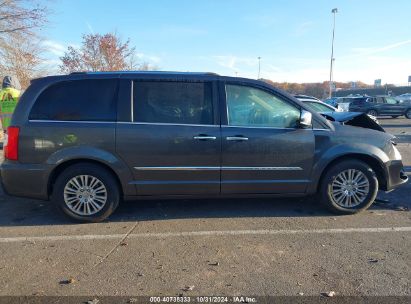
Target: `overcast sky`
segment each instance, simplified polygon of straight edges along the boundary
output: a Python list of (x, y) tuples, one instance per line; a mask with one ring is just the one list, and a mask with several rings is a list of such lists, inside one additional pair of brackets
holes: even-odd
[(141, 59), (156, 65), (162, 70), (193, 71), (209, 71), (221, 74), (256, 78), (258, 70), (258, 56), (261, 56), (261, 77), (281, 82), (314, 82), (328, 80), (331, 46), (332, 22), (331, 9), (337, 6), (335, 46), (335, 65), (334, 80), (339, 81), (362, 81), (373, 84), (374, 79), (381, 78), (383, 83), (405, 84), (411, 72), (411, 0), (362, 0), (358, 1), (352, 0), (274, 0), (261, 1), (239, 0), (204, 0), (200, 1), (164, 0), (137, 1), (133, 0), (46, 0), (53, 11), (50, 24), (44, 35), (48, 39), (45, 43), (49, 51), (47, 57), (52, 66), (58, 66), (58, 59), (69, 45), (79, 46), (83, 33), (103, 33), (116, 31), (125, 39), (129, 38), (136, 47)]

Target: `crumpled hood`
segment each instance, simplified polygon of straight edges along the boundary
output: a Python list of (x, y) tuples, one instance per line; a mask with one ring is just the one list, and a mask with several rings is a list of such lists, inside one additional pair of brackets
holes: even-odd
[(321, 115), (328, 119), (328, 120), (338, 122), (344, 125), (348, 125), (376, 130), (378, 131), (385, 132), (385, 131), (379, 124), (377, 120), (372, 118), (365, 113), (357, 112), (327, 112), (325, 113), (321, 113)]

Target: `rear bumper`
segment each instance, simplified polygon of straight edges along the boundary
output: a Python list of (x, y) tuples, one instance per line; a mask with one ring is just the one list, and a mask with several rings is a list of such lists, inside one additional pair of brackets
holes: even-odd
[(408, 180), (408, 176), (407, 176), (403, 167), (403, 164), (401, 160), (393, 160), (385, 164), (387, 165), (386, 166), (385, 168), (386, 172), (386, 184), (383, 190), (388, 191), (390, 191), (407, 182)]
[(24, 197), (47, 200), (48, 198), (48, 177), (52, 169), (45, 165), (23, 164), (5, 160), (0, 167), (1, 177), (1, 182), (4, 190), (8, 195)]

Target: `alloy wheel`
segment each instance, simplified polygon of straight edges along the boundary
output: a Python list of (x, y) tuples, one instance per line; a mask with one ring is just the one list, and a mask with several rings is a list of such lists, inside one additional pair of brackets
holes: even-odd
[(332, 197), (336, 204), (342, 207), (347, 208), (352, 208), (357, 206), (361, 204), (366, 198), (369, 193), (370, 189), (370, 184), (368, 179), (364, 173), (358, 170), (354, 169), (349, 169), (343, 171), (336, 176), (333, 180), (331, 186), (331, 193)]
[(64, 202), (70, 210), (79, 215), (86, 216), (92, 215), (102, 210), (107, 201), (107, 190), (105, 185), (96, 177), (89, 175), (79, 175), (70, 179), (65, 186), (64, 191)]
[(367, 113), (367, 114), (372, 116), (377, 117), (378, 115), (377, 111), (373, 110), (369, 110)]

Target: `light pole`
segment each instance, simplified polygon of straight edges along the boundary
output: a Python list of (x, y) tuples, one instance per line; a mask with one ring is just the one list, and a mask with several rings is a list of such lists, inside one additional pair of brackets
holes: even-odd
[(329, 91), (329, 97), (330, 99), (332, 95), (333, 81), (333, 63), (335, 59), (333, 54), (334, 46), (335, 28), (335, 17), (337, 12), (338, 12), (337, 8), (335, 8), (331, 11), (333, 15), (333, 22), (332, 41), (331, 57), (330, 62), (330, 70)]
[(257, 80), (260, 79), (261, 64), (261, 57), (258, 57), (258, 75)]

